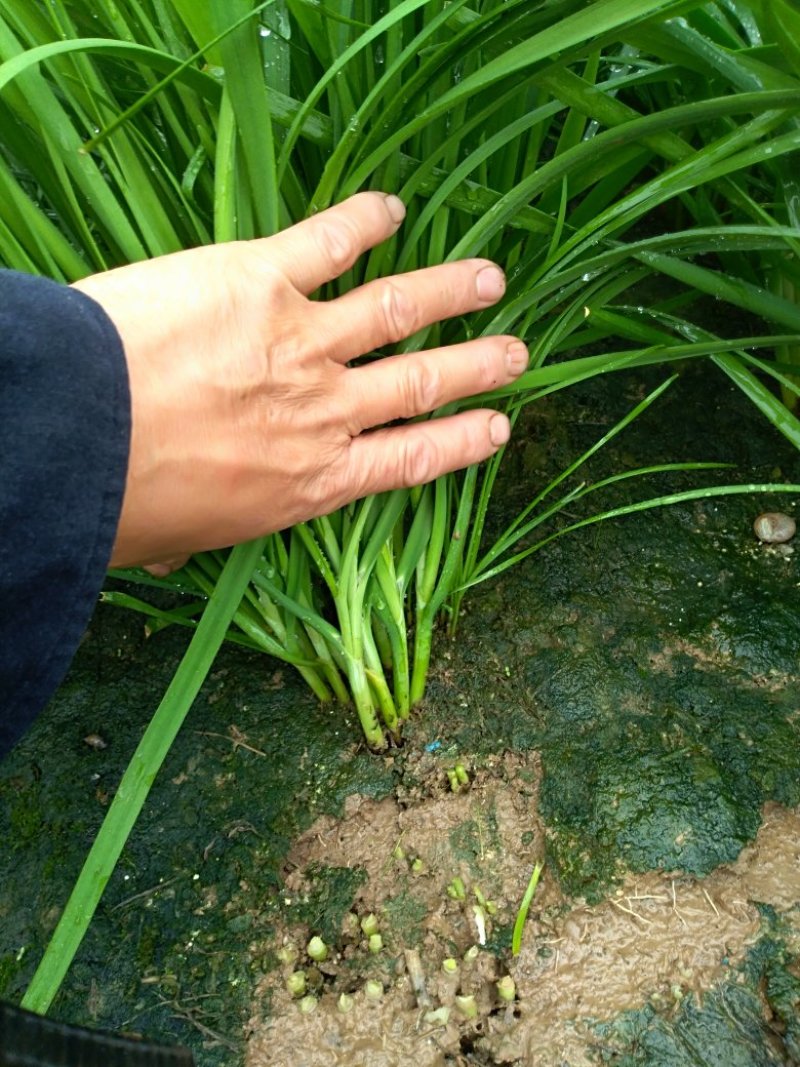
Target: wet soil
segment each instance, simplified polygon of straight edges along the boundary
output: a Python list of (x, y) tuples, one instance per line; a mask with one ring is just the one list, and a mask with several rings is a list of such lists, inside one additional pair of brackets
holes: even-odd
[[(446, 1064), (592, 1064), (744, 1067), (800, 1063), (800, 629), (798, 556), (757, 544), (750, 527), (758, 510), (800, 510), (799, 501), (780, 498), (707, 500), (591, 527), (562, 539), (468, 597), (455, 644), (439, 636), (426, 702), (409, 723), (404, 746), (377, 757), (363, 749), (353, 715), (317, 705), (290, 669), (238, 648), (224, 649), (159, 777), (53, 1011), (59, 1018), (190, 1045), (201, 1067)], [(0, 768), (0, 997), (20, 999), (123, 770), (186, 645), (185, 636), (168, 630), (148, 639), (137, 618), (100, 606), (68, 680), (36, 726)], [(737, 469), (708, 475), (708, 481), (800, 480), (798, 457), (720, 378), (690, 373), (592, 464), (591, 477), (667, 459), (733, 460)], [(508, 516), (643, 394), (639, 379), (619, 379), (554, 398), (531, 414), (508, 457), (497, 505)], [(620, 482), (602, 501), (603, 507), (689, 484), (687, 475), (640, 487)], [(511, 932), (535, 861), (546, 864), (515, 957)], [(306, 1015), (285, 987), (288, 970), (307, 969), (317, 1006)], [(329, 958), (314, 966), (303, 954), (312, 934), (326, 939)], [(375, 914), (383, 945), (372, 953), (358, 922)], [(453, 793), (446, 772), (463, 762), (470, 781)], [(510, 974), (516, 998), (502, 1002), (495, 983)], [(477, 1016), (466, 1019), (455, 997), (473, 994)], [(364, 992), (368, 980), (381, 982), (382, 996), (374, 1002)], [(349, 1012), (337, 1006), (342, 993), (353, 998)]]
[[(262, 981), (256, 997), (269, 1005), (267, 1015), (254, 1014), (246, 1062), (251, 1067), (320, 1067), (324, 1064), (416, 1065), (434, 1067), (450, 1063), (581, 1065), (598, 1062), (597, 1024), (646, 1005), (673, 1016), (686, 999), (701, 1004), (705, 991), (731, 979), (763, 931), (758, 903), (793, 921), (793, 949), (800, 949), (800, 814), (769, 804), (756, 839), (733, 864), (720, 867), (704, 881), (665, 871), (627, 877), (607, 900), (594, 906), (566, 899), (553, 880), (544, 878), (517, 958), (498, 952), (491, 926), (512, 923), (534, 855), (542, 853), (540, 835), (522, 846), (518, 829), (531, 800), (532, 766), (510, 755), (476, 777), (467, 794), (434, 798), (406, 807), (393, 800), (350, 802), (343, 820), (320, 818), (288, 854), (287, 892), (306, 893), (324, 865), (355, 864), (368, 873), (321, 972), (314, 1011), (305, 1015), (287, 990), (285, 977), (309, 962), (302, 952), (309, 932), (303, 926), (278, 933), (279, 948), (296, 950), (298, 957)], [(372, 960), (355, 918), (378, 912), (387, 955), (382, 961)], [(486, 932), (476, 924), (474, 886), (498, 908)], [(460, 830), (487, 826), (478, 849), (466, 860), (457, 844)], [(516, 998), (511, 1004), (501, 1000), (495, 983), (507, 973), (515, 980)], [(460, 877), (469, 891), (465, 902), (451, 900), (446, 891), (449, 878)], [(403, 898), (401, 912), (419, 915), (417, 937), (409, 937), (408, 922), (397, 920), (397, 897)], [(456, 1002), (457, 995), (476, 997), (477, 1018), (465, 1019)], [(376, 1004), (364, 992), (365, 979), (378, 980), (385, 991)], [(422, 869), (409, 875), (408, 856), (422, 860)], [(340, 1009), (341, 994), (352, 995), (353, 1005), (346, 1013)], [(441, 965), (448, 958), (459, 961), (454, 974), (446, 973)], [(392, 859), (399, 840), (409, 848), (403, 859)]]

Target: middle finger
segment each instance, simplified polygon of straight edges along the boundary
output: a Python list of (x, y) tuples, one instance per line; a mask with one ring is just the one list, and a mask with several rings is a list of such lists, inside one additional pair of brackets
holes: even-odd
[(505, 293), (505, 278), (502, 271), (488, 260), (472, 259), (441, 265), (371, 282), (325, 304), (318, 305), (325, 331), (328, 354), (339, 362), (345, 362), (382, 346), (400, 341), (422, 328), (440, 320), (491, 306)]

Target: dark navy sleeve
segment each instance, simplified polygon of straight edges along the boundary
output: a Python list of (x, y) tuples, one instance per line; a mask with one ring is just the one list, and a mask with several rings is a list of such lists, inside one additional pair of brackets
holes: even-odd
[(114, 543), (123, 496), (129, 451), (131, 412), (127, 370), (122, 343), (112, 322), (98, 304), (78, 291), (41, 278), (0, 270), (0, 756), (18, 740), (63, 678), (95, 606)]

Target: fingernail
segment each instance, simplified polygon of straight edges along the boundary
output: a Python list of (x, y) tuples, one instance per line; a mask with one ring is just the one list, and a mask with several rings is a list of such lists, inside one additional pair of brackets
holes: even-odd
[(482, 300), (492, 302), (499, 300), (505, 292), (506, 283), (504, 273), (497, 267), (493, 265), (482, 268), (478, 273), (476, 279), (477, 296)]
[(172, 572), (172, 567), (168, 564), (151, 564), (144, 568), (151, 576), (158, 578), (167, 578)]
[(405, 206), (398, 196), (391, 194), (386, 194), (385, 199), (386, 207), (392, 219), (396, 224), (400, 224), (404, 219), (406, 215), (406, 210)]
[(508, 418), (504, 415), (497, 413), (490, 418), (489, 427), (489, 433), (490, 439), (493, 445), (498, 447), (504, 444), (509, 440), (511, 432), (510, 424)]
[(506, 356), (508, 371), (514, 375), (518, 375), (525, 371), (528, 367), (529, 355), (527, 347), (522, 341), (513, 341), (508, 346)]

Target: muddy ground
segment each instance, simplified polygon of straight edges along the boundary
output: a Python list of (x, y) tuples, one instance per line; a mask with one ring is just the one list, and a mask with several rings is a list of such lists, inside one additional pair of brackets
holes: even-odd
[[(800, 950), (800, 927), (793, 912), (800, 897), (800, 814), (769, 804), (758, 836), (733, 865), (724, 865), (702, 880), (662, 871), (627, 875), (607, 899), (593, 906), (565, 898), (554, 879), (543, 879), (518, 957), (512, 958), (493, 941), (493, 927), (512, 924), (531, 865), (524, 857), (545, 854), (543, 827), (523, 846), (519, 826), (528, 824), (537, 773), (536, 763), (508, 755), (477, 774), (466, 794), (430, 796), (408, 806), (393, 798), (348, 802), (344, 821), (322, 816), (298, 842), (288, 856), (285, 889), (288, 894), (308, 894), (321, 866), (359, 866), (368, 875), (338, 933), (333, 954), (317, 967), (304, 953), (309, 931), (305, 926), (287, 929), (278, 935), (279, 948), (298, 956), (264, 979), (256, 993), (268, 1010), (254, 1012), (245, 1062), (253, 1067), (320, 1067), (324, 1064), (437, 1067), (446, 1063), (590, 1065), (616, 1046), (598, 1036), (598, 1024), (645, 1006), (672, 1022), (685, 1002), (701, 1006), (705, 995), (735, 977), (762, 930), (759, 903), (788, 921), (792, 952)], [(286, 979), (301, 968), (317, 981), (315, 1010), (306, 1015), (287, 990)], [(386, 938), (380, 961), (373, 960), (357, 919), (376, 914)], [(476, 886), (497, 910), (487, 921), (475, 920)], [(774, 1062), (790, 1062), (779, 1023), (771, 1039)], [(516, 995), (510, 1002), (500, 998), (496, 982), (506, 974), (514, 979)], [(464, 827), (475, 828), (476, 848), (466, 858), (458, 843)], [(417, 914), (417, 928), (410, 937), (405, 918), (395, 919), (398, 893), (403, 897), (402, 912)], [(460, 877), (468, 893), (465, 901), (451, 899), (446, 888)], [(385, 991), (375, 1003), (364, 990), (367, 976)], [(466, 1019), (462, 996), (475, 997), (477, 1016)], [(713, 1063), (737, 1062), (721, 1043)], [(409, 856), (422, 861), (421, 870), (409, 872)], [(405, 842), (403, 859), (392, 860), (398, 842)], [(342, 1012), (341, 994), (352, 996), (352, 1007)], [(736, 1033), (726, 1042), (736, 1048)]]
[[(378, 757), (364, 750), (351, 714), (317, 706), (290, 669), (238, 648), (224, 650), (166, 763), (55, 1007), (60, 1018), (191, 1045), (200, 1067), (343, 1065), (698, 1065), (737, 1067), (800, 1063), (800, 621), (798, 556), (758, 545), (749, 527), (758, 509), (776, 506), (800, 513), (792, 497), (757, 502), (733, 497), (639, 515), (565, 537), (468, 599), (456, 644), (440, 639), (425, 705), (412, 718), (403, 747)], [(101, 606), (67, 681), (37, 726), (0, 769), (0, 996), (19, 1000), (130, 754), (186, 645), (183, 635), (167, 631), (147, 640), (137, 618)], [(739, 466), (714, 480), (800, 480), (798, 458), (718, 377), (690, 374), (594, 464), (593, 475), (666, 459), (727, 459)], [(642, 393), (638, 380), (620, 379), (553, 400), (533, 414), (508, 458), (499, 507), (508, 515)], [(514, 956), (511, 931), (536, 862), (545, 866)], [(315, 1009), (306, 1013), (285, 987), (288, 973), (304, 969)], [(304, 956), (311, 935), (325, 938), (329, 957), (316, 965)], [(372, 953), (359, 922), (375, 915), (383, 944)], [(446, 774), (460, 762), (469, 780), (455, 793)], [(672, 480), (625, 492), (642, 496), (687, 482)], [(496, 982), (513, 977), (514, 999), (501, 1000)], [(366, 995), (368, 981), (381, 985), (377, 1000)]]

